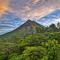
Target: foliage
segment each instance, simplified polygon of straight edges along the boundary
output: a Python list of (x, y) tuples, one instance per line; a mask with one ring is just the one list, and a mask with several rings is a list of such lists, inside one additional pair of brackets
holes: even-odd
[[(31, 35), (29, 32), (28, 35), (26, 35), (26, 30), (22, 30), (24, 29), (18, 31), (17, 33), (17, 31), (12, 33), (13, 34), (6, 34), (6, 36), (4, 35), (1, 37), (0, 35), (0, 60), (60, 60), (60, 34), (59, 30), (60, 28), (57, 28), (53, 23), (51, 26), (50, 24), (50, 26), (46, 28), (44, 27), (39, 27), (41, 28), (37, 27), (36, 28), (36, 33), (33, 33), (32, 31)], [(59, 23), (58, 26), (59, 27)], [(29, 31), (30, 31), (29, 29), (28, 33)], [(22, 35), (22, 39), (21, 37)]]

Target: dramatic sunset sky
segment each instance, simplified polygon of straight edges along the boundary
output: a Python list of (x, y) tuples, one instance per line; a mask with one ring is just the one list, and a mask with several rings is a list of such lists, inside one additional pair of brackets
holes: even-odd
[(5, 11), (9, 11), (14, 13), (15, 15), (16, 13), (16, 16), (26, 19), (29, 19), (27, 18), (32, 19), (38, 19), (46, 15), (55, 10), (60, 8), (60, 0), (0, 0), (0, 15), (1, 17), (3, 13), (4, 15)]
[(29, 19), (31, 20), (35, 20), (35, 21), (44, 25), (45, 26), (47, 26), (51, 24), (51, 23), (55, 23), (55, 24), (59, 21), (60, 23), (60, 0), (0, 0), (0, 35), (5, 33), (8, 32), (9, 32), (17, 28), (18, 27), (24, 22)]

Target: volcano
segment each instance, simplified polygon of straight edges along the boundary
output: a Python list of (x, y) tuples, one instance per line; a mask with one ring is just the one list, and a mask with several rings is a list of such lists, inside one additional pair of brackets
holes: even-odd
[(3, 35), (4, 36), (9, 37), (7, 36), (12, 37), (24, 37), (31, 34), (35, 34), (37, 32), (37, 28), (43, 28), (45, 27), (41, 25), (34, 21), (28, 20), (27, 21), (16, 29), (10, 32)]

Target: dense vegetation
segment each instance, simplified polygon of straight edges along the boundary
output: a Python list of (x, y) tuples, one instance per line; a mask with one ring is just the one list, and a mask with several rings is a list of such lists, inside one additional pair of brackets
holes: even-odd
[(59, 27), (57, 27), (53, 24), (48, 27), (42, 29), (41, 27), (39, 28), (38, 26), (36, 29), (36, 33), (31, 32), (33, 33), (30, 34), (25, 36), (24, 35), (22, 39), (19, 35), (18, 37), (19, 33), (17, 36), (17, 33), (16, 33), (12, 35), (11, 34), (9, 35), (7, 34), (6, 36), (2, 35), (4, 36), (0, 36), (0, 60), (60, 60), (60, 25), (59, 22), (57, 26)]

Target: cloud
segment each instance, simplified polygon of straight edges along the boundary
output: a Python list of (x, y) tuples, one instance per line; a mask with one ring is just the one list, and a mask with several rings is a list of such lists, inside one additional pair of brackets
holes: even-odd
[(43, 16), (44, 16), (49, 13), (52, 12), (52, 11), (60, 8), (60, 0), (55, 1), (57, 0), (0, 0), (0, 15), (4, 13), (5, 13), (6, 9), (8, 11), (12, 11), (10, 12), (16, 13), (14, 14), (22, 18), (27, 19), (29, 18), (32, 19), (36, 18), (37, 19)]
[(7, 10), (9, 9), (8, 5), (9, 5), (10, 0), (0, 0), (0, 17), (1, 15), (2, 14)]
[(28, 18), (37, 20), (42, 17), (50, 13), (55, 10), (54, 8), (50, 7), (43, 7), (42, 9), (40, 8), (36, 9), (31, 11), (26, 14)]
[(60, 0), (55, 1), (57, 0), (11, 0), (10, 6), (12, 13), (13, 11), (16, 15), (22, 17), (20, 18), (28, 19), (28, 18), (32, 19), (36, 18), (37, 19), (42, 17), (52, 12), (52, 11), (60, 8)]
[(32, 0), (32, 3), (35, 4), (39, 2), (41, 0)]
[(41, 8), (40, 7), (36, 9), (31, 9), (33, 8), (29, 6), (25, 6), (21, 9), (23, 10), (18, 10), (21, 12), (16, 11), (17, 16), (19, 16), (25, 19), (26, 21), (26, 19), (30, 19), (34, 20), (35, 18), (35, 20), (40, 18), (50, 13), (55, 10), (55, 8), (50, 6), (51, 7), (45, 7), (45, 6)]

